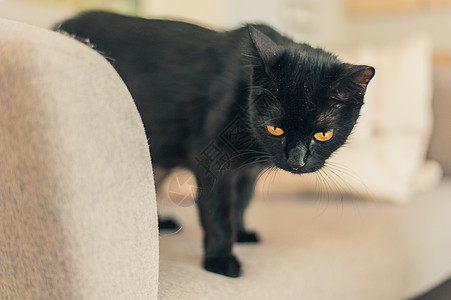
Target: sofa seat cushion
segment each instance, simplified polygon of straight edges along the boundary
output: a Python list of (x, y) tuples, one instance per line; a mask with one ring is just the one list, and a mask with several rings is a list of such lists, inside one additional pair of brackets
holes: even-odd
[(234, 251), (242, 262), (243, 274), (240, 278), (228, 278), (205, 271), (201, 268), (201, 232), (195, 206), (181, 207), (168, 200), (159, 201), (161, 215), (172, 215), (182, 223), (183, 229), (177, 234), (160, 233), (160, 272), (159, 295), (160, 299), (403, 299), (415, 296), (446, 280), (451, 273), (451, 180), (449, 177), (435, 190), (415, 197), (409, 204), (401, 206), (362, 201), (358, 199), (310, 196), (306, 195), (264, 195), (252, 200), (247, 217), (249, 228), (258, 230), (262, 241), (258, 245), (236, 245)]

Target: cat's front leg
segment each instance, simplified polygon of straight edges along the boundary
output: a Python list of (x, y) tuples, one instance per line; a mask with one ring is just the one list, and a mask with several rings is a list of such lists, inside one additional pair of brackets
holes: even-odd
[(225, 176), (215, 181), (205, 182), (201, 186), (202, 191), (197, 203), (199, 210), (201, 222), (204, 232), (204, 256), (203, 265), (206, 270), (223, 275), (231, 277), (238, 277), (241, 273), (240, 263), (232, 253), (232, 247), (236, 237), (234, 206), (236, 193), (233, 189), (234, 176)]
[(236, 188), (237, 197), (235, 207), (235, 219), (237, 231), (237, 242), (242, 243), (256, 243), (260, 240), (258, 235), (256, 232), (247, 230), (245, 226), (244, 218), (244, 214), (247, 207), (253, 195), (256, 181), (257, 177), (261, 170), (257, 168), (252, 168), (254, 169), (243, 170), (236, 180)]

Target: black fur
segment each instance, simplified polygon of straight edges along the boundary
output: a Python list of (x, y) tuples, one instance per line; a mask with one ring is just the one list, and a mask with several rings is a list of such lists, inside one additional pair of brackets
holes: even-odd
[[(181, 22), (135, 18), (104, 12), (87, 12), (64, 22), (57, 28), (81, 39), (88, 38), (91, 44), (108, 58), (126, 83), (137, 105), (150, 141), (153, 164), (158, 169), (168, 170), (178, 166), (193, 170), (200, 188), (198, 204), (204, 235), (204, 266), (207, 270), (235, 278), (241, 274), (240, 264), (232, 253), (233, 242), (257, 242), (259, 237), (245, 229), (243, 218), (244, 211), (252, 195), (255, 181), (261, 169), (274, 166), (295, 174), (318, 171), (324, 164), (326, 159), (345, 142), (357, 120), (367, 85), (374, 74), (374, 68), (342, 63), (332, 54), (305, 44), (297, 44), (264, 25), (246, 26), (229, 32), (218, 32)], [(315, 133), (332, 130), (334, 135), (330, 141), (320, 142), (312, 137)], [(284, 135), (274, 136), (266, 131), (268, 124), (283, 129)]]

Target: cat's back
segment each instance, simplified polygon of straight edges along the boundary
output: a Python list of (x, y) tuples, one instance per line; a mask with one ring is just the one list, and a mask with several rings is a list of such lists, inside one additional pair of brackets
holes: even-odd
[[(57, 29), (81, 39), (87, 38), (92, 47), (110, 59), (112, 63), (127, 85), (142, 113), (146, 114), (146, 106), (150, 106), (153, 102), (176, 103), (202, 98), (200, 94), (204, 92), (209, 80), (214, 77), (212, 65), (218, 62), (218, 50), (221, 39), (220, 33), (196, 25), (178, 21), (151, 19), (147, 19), (102, 11), (88, 11), (81, 14), (60, 24)], [(153, 105), (153, 111), (157, 117), (161, 115), (158, 106)], [(170, 113), (175, 117), (178, 110)]]
[(178, 56), (190, 54), (188, 50), (195, 48), (199, 49), (200, 45), (208, 45), (215, 42), (218, 36), (216, 32), (196, 25), (178, 21), (151, 19), (146, 19), (138, 17), (127, 16), (105, 11), (88, 11), (66, 21), (59, 25), (58, 30), (63, 31), (81, 38), (87, 38), (94, 48), (115, 59), (119, 61), (131, 57), (140, 55), (148, 60), (154, 59), (159, 61)]
[(184, 40), (188, 37), (190, 41), (196, 40), (199, 41), (203, 40), (205, 41), (214, 37), (216, 32), (200, 26), (180, 21), (152, 19), (147, 19), (138, 17), (123, 15), (105, 11), (88, 11), (80, 14), (59, 24), (57, 29), (82, 37), (89, 38), (100, 35), (107, 37), (114, 36), (115, 40), (122, 38), (125, 40), (129, 40), (138, 36), (141, 39), (158, 39), (162, 41), (174, 39), (180, 42)]

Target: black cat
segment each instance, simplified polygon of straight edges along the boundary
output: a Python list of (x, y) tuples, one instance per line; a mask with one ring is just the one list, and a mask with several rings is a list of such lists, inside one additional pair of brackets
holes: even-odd
[(240, 264), (232, 253), (233, 242), (259, 241), (257, 235), (245, 229), (243, 218), (244, 211), (252, 195), (257, 175), (265, 168), (274, 166), (295, 174), (317, 171), (325, 164), (325, 160), (346, 141), (359, 115), (367, 85), (375, 73), (373, 67), (343, 63), (332, 54), (305, 44), (298, 44), (263, 25), (250, 25), (232, 31), (218, 32), (182, 22), (143, 19), (104, 12), (87, 12), (64, 22), (57, 28), (81, 39), (89, 38), (90, 43), (108, 58), (126, 83), (140, 112), (151, 145), (150, 150), (155, 169), (166, 171), (178, 166), (188, 168), (195, 174), (200, 190), (197, 202), (204, 234), (204, 266), (207, 270), (235, 278), (241, 274)]

